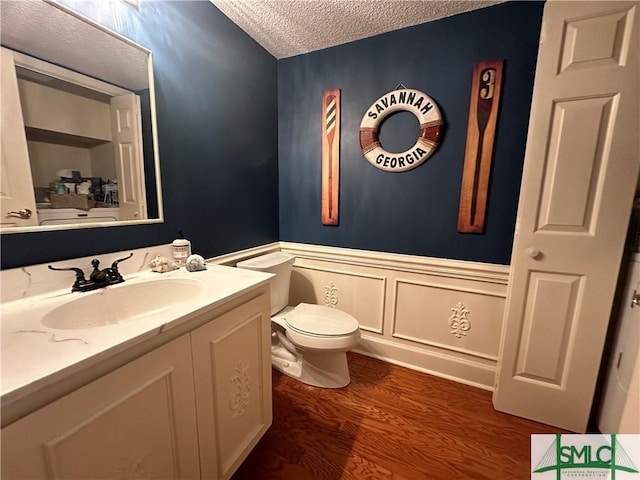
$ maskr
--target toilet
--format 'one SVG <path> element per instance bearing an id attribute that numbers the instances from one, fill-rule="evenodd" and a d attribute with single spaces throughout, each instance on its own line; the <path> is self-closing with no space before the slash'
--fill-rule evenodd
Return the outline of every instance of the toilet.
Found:
<path id="1" fill-rule="evenodd" d="M 261 271 L 276 274 L 271 280 L 272 359 L 272 366 L 282 373 L 310 385 L 326 388 L 340 388 L 349 384 L 350 378 L 346 353 L 357 345 L 360 337 L 359 322 L 352 316 L 340 310 L 325 306 L 303 303 L 295 307 L 288 306 L 290 280 L 294 256 L 283 252 L 274 252 L 237 263 L 237 267 L 247 269 Z"/>

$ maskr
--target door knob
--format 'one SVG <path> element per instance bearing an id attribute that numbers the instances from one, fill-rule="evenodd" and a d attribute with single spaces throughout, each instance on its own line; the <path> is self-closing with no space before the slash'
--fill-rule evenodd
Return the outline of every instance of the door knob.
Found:
<path id="1" fill-rule="evenodd" d="M 31 218 L 32 214 L 32 210 L 26 208 L 18 211 L 11 211 L 7 213 L 7 216 L 13 216 L 18 217 L 22 219 L 27 219 Z"/>
<path id="2" fill-rule="evenodd" d="M 537 249 L 533 247 L 528 247 L 530 248 L 527 248 L 526 252 L 531 258 L 535 259 L 540 256 L 540 251 Z"/>
<path id="3" fill-rule="evenodd" d="M 631 304 L 631 308 L 633 308 L 635 306 L 640 305 L 640 293 L 637 293 L 637 291 L 635 289 L 632 296 Z"/>

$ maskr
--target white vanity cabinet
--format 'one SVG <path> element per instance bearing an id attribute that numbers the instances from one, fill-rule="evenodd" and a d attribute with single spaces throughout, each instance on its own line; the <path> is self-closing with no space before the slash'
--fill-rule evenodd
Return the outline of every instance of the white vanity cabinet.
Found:
<path id="1" fill-rule="evenodd" d="M 1 477 L 8 479 L 119 479 L 142 478 L 175 479 L 228 479 L 270 426 L 272 418 L 269 297 L 268 286 L 263 285 L 210 312 L 196 317 L 183 326 L 171 329 L 160 335 L 171 335 L 175 338 L 3 428 L 1 432 Z"/>
<path id="2" fill-rule="evenodd" d="M 189 337 L 184 335 L 158 348 L 2 429 L 1 476 L 7 479 L 108 479 L 145 478 L 199 478 L 199 469 L 196 419 Z"/>
<path id="3" fill-rule="evenodd" d="M 234 472 L 272 423 L 271 354 L 270 327 L 270 303 L 268 295 L 262 295 L 191 332 L 202 478 L 211 479 L 229 479 Z"/>

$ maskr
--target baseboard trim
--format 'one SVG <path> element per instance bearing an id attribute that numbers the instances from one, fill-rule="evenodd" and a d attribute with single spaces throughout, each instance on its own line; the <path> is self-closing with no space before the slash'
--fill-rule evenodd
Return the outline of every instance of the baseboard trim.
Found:
<path id="1" fill-rule="evenodd" d="M 426 350 L 363 334 L 360 343 L 353 351 L 374 358 L 393 364 L 485 390 L 494 391 L 494 386 L 496 371 L 495 363 L 482 363 L 442 353 Z"/>

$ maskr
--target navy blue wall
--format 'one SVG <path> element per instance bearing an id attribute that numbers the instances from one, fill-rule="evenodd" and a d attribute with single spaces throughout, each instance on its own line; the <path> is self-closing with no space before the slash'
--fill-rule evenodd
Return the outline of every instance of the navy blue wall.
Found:
<path id="1" fill-rule="evenodd" d="M 201 1 L 142 1 L 140 13 L 118 2 L 106 2 L 118 11 L 83 12 L 109 26 L 153 51 L 160 161 L 163 187 L 165 222 L 161 224 L 38 233 L 1 235 L 1 268 L 8 268 L 172 242 L 180 226 L 191 241 L 194 252 L 208 257 L 278 240 L 277 87 L 277 61 L 209 2 Z M 81 11 L 84 2 L 75 2 Z"/>
<path id="2" fill-rule="evenodd" d="M 143 2 L 140 13 L 120 4 L 118 15 L 100 17 L 101 22 L 154 51 L 157 115 L 165 215 L 164 224 L 5 235 L 0 240 L 2 269 L 169 242 L 180 226 L 192 241 L 194 251 L 209 256 L 280 240 L 509 264 L 543 3 L 512 2 L 278 62 L 208 2 Z M 447 124 L 443 140 L 435 154 L 417 169 L 403 173 L 387 173 L 370 166 L 360 152 L 357 132 L 363 114 L 375 99 L 400 84 L 426 92 L 438 103 Z M 456 225 L 467 122 L 472 67 L 477 62 L 496 58 L 505 58 L 503 89 L 494 156 L 485 235 L 458 234 Z M 320 221 L 320 107 L 323 90 L 342 88 L 340 226 L 324 228 Z M 398 152 L 414 144 L 419 131 L 413 115 L 402 112 L 387 120 L 380 131 L 385 149 Z"/>
<path id="3" fill-rule="evenodd" d="M 510 261 L 543 6 L 543 2 L 510 2 L 340 46 L 278 61 L 280 240 L 504 264 Z M 362 155 L 358 139 L 358 130 L 363 114 L 378 97 L 401 84 L 428 94 L 439 106 L 445 122 L 444 137 L 438 150 L 421 166 L 405 173 L 388 173 L 371 166 Z M 484 235 L 457 233 L 457 219 L 465 146 L 473 65 L 479 61 L 504 58 L 503 88 L 497 127 Z M 322 226 L 320 214 L 321 103 L 323 91 L 335 88 L 342 90 L 342 104 L 339 227 Z M 407 112 L 399 112 L 381 126 L 381 143 L 387 151 L 403 151 L 413 145 L 419 133 L 416 117 Z"/>

